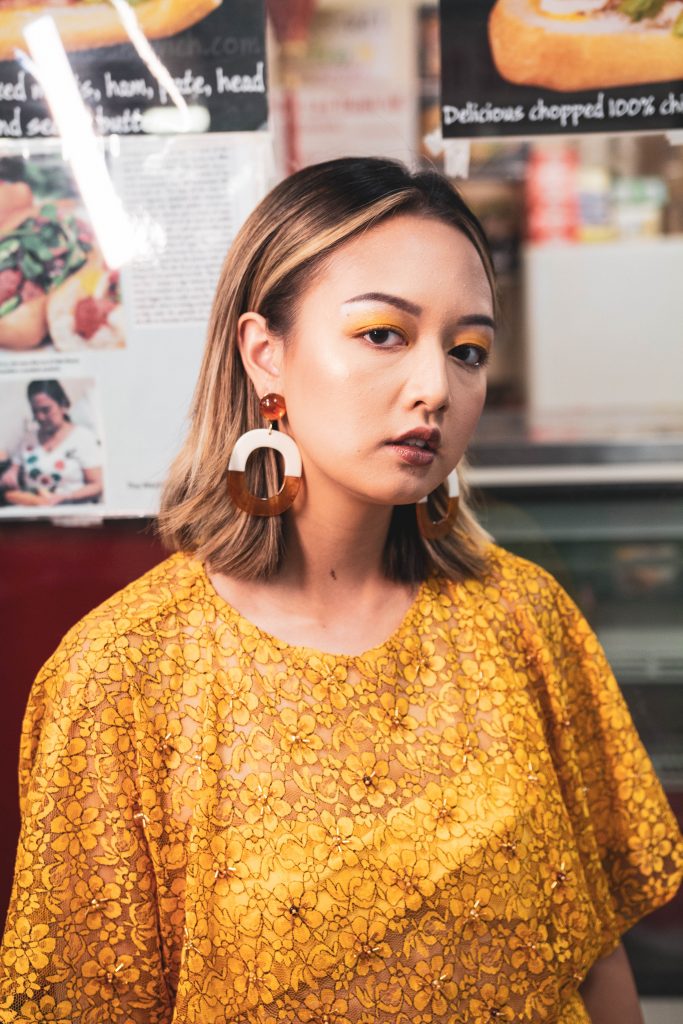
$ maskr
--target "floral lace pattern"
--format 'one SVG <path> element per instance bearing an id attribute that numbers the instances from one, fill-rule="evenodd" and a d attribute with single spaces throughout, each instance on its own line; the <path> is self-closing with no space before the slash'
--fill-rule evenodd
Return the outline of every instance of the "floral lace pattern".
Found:
<path id="1" fill-rule="evenodd" d="M 22 826 L 12 898 L 0 959 L 0 1021 L 191 1024 L 489 1024 L 506 1021 L 587 1024 L 578 986 L 596 958 L 612 950 L 632 922 L 673 896 L 681 877 L 683 852 L 678 828 L 594 635 L 562 589 L 541 569 L 492 546 L 486 580 L 455 584 L 437 576 L 425 581 L 403 623 L 387 642 L 361 656 L 335 656 L 283 643 L 253 626 L 217 596 L 199 562 L 176 554 L 88 615 L 67 636 L 35 681 L 25 716 L 20 767 Z"/>

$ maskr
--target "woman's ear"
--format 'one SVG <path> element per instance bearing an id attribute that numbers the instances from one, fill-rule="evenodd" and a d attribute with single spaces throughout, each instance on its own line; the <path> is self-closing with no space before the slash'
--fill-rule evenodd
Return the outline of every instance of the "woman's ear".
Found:
<path id="1" fill-rule="evenodd" d="M 238 345 L 245 371 L 250 378 L 258 395 L 262 396 L 268 393 L 281 391 L 281 368 L 283 344 L 281 339 L 269 331 L 267 322 L 263 316 L 254 312 L 248 312 L 241 315 L 238 322 Z"/>

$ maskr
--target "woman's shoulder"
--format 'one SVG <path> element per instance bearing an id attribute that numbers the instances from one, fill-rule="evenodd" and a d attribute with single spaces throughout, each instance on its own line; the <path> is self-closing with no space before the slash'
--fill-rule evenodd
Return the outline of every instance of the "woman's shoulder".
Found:
<path id="1" fill-rule="evenodd" d="M 549 571 L 539 565 L 494 544 L 487 547 L 485 571 L 479 579 L 466 581 L 463 585 L 452 584 L 449 596 L 454 609 L 464 600 L 471 602 L 471 614 L 480 614 L 497 638 L 525 649 L 530 656 L 544 661 L 553 660 L 567 668 L 571 662 L 592 659 L 601 672 L 607 671 L 607 663 L 595 632 L 573 599 Z"/>
<path id="2" fill-rule="evenodd" d="M 67 435 L 63 439 L 62 444 L 66 447 L 77 448 L 84 447 L 89 449 L 91 447 L 99 447 L 100 443 L 96 433 L 92 428 L 81 423 L 72 423 L 71 428 Z"/>
<path id="3" fill-rule="evenodd" d="M 82 423 L 76 422 L 70 424 L 70 429 L 66 437 L 68 439 L 91 439 L 96 436 L 93 428 Z"/>
<path id="4" fill-rule="evenodd" d="M 442 578 L 441 583 L 457 603 L 459 589 L 461 599 L 463 593 L 480 605 L 487 602 L 513 604 L 520 607 L 536 608 L 554 606 L 560 598 L 566 595 L 561 586 L 550 572 L 539 565 L 491 542 L 485 549 L 484 571 L 479 577 L 470 579 L 458 584 Z"/>
<path id="5" fill-rule="evenodd" d="M 163 651 L 190 631 L 202 599 L 202 564 L 179 552 L 171 556 L 120 590 L 87 614 L 68 631 L 36 676 L 28 698 L 22 730 L 22 777 L 25 784 L 41 734 L 55 728 L 60 735 L 77 721 L 83 734 L 95 727 L 94 722 L 105 716 L 120 729 L 134 729 L 139 696 L 144 693 L 163 661 Z M 173 671 L 179 660 L 169 650 L 168 659 Z"/>
<path id="6" fill-rule="evenodd" d="M 582 644 L 587 636 L 594 636 L 581 611 L 563 587 L 550 572 L 538 564 L 491 543 L 486 548 L 484 572 L 479 576 L 459 583 L 441 577 L 437 578 L 437 593 L 450 611 L 441 612 L 443 617 L 451 614 L 458 618 L 463 608 L 468 607 L 471 615 L 482 615 L 487 622 L 494 624 L 496 633 L 510 631 L 528 643 L 552 647 L 578 644 Z"/>
<path id="7" fill-rule="evenodd" d="M 171 619 L 175 629 L 179 629 L 179 621 L 189 616 L 201 600 L 203 590 L 200 584 L 203 570 L 200 563 L 184 553 L 175 553 L 112 595 L 89 612 L 69 629 L 47 664 L 53 669 L 79 652 L 117 649 L 122 650 L 131 649 L 134 637 L 143 635 L 148 638 L 161 635 Z"/>
<path id="8" fill-rule="evenodd" d="M 41 446 L 34 431 L 26 430 L 21 437 L 14 451 L 20 456 L 24 456 L 32 451 L 39 450 Z"/>

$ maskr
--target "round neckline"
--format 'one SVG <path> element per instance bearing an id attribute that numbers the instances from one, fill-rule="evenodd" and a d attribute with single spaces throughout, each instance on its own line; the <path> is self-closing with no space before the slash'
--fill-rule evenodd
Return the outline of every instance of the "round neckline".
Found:
<path id="1" fill-rule="evenodd" d="M 422 580 L 411 602 L 399 624 L 383 642 L 358 654 L 349 654 L 323 650 L 305 645 L 292 644 L 276 636 L 245 617 L 242 613 L 219 594 L 210 579 L 204 563 L 198 561 L 200 579 L 205 596 L 216 610 L 236 624 L 240 632 L 255 634 L 264 643 L 277 651 L 280 655 L 287 653 L 292 658 L 303 659 L 313 657 L 321 659 L 330 658 L 348 663 L 363 662 L 371 662 L 380 655 L 399 646 L 404 633 L 409 629 L 418 613 L 421 604 L 431 588 L 432 577 L 429 576 Z"/>
<path id="2" fill-rule="evenodd" d="M 44 443 L 39 441 L 38 435 L 36 435 L 36 440 L 39 447 L 48 454 L 51 454 L 59 449 L 72 435 L 77 425 L 71 422 L 69 432 L 56 444 L 52 447 L 46 447 Z"/>

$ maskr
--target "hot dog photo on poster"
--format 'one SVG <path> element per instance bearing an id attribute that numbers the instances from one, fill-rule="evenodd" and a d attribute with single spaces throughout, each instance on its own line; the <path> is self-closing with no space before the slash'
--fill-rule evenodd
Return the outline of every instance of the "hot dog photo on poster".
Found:
<path id="1" fill-rule="evenodd" d="M 60 2 L 41 3 L 34 0 L 24 3 L 19 0 L 4 0 L 0 4 L 0 59 L 12 58 L 16 47 L 24 45 L 24 28 L 35 18 L 37 10 L 45 9 L 55 21 L 66 50 L 91 49 L 100 46 L 127 42 L 129 37 L 125 27 L 125 13 L 121 17 L 121 4 L 126 3 L 134 7 L 138 25 L 149 39 L 173 35 L 195 24 L 221 5 L 221 0 L 98 0 L 64 0 Z"/>
<path id="2" fill-rule="evenodd" d="M 446 137 L 527 136 L 597 132 L 669 131 L 683 127 L 683 2 L 676 0 L 450 0 L 441 0 L 442 98 L 443 131 Z"/>

